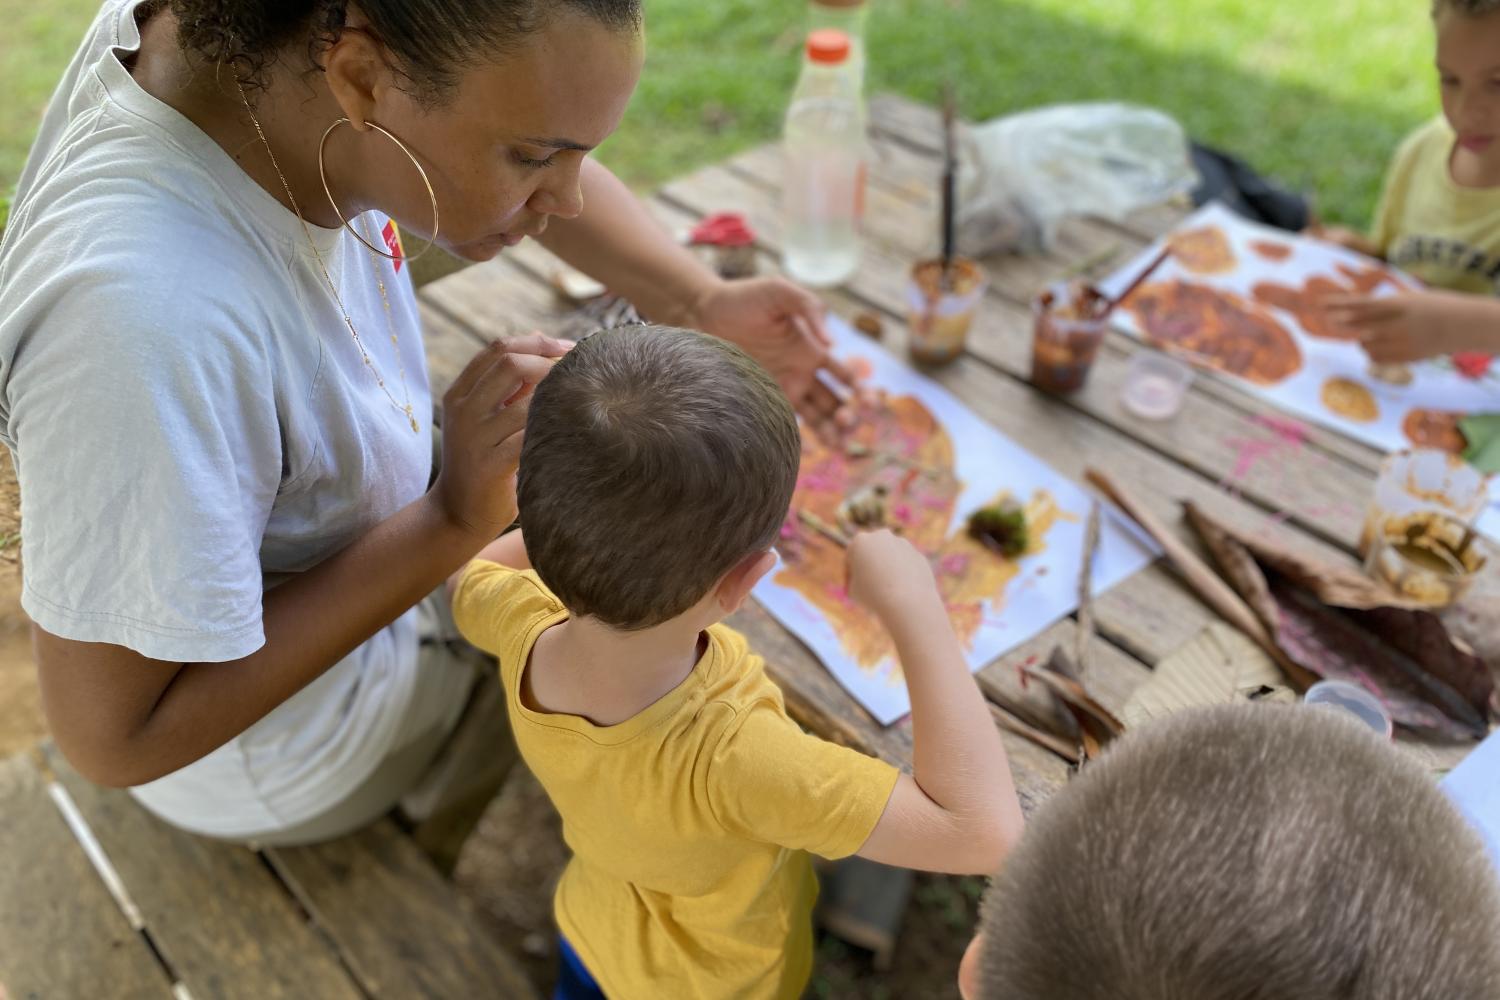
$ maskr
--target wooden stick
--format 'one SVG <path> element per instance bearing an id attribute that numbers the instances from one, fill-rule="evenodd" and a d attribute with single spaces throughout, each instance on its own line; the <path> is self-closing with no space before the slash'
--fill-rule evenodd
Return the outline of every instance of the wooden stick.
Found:
<path id="1" fill-rule="evenodd" d="M 1277 645 L 1264 624 L 1245 601 L 1219 577 L 1217 573 L 1193 552 L 1153 514 L 1105 474 L 1093 468 L 1085 470 L 1085 478 L 1134 520 L 1160 544 L 1175 569 L 1209 606 L 1259 645 L 1291 676 L 1304 676 L 1305 672 Z"/>
<path id="2" fill-rule="evenodd" d="M 951 285 L 951 268 L 955 250 L 954 222 L 956 209 L 955 200 L 955 189 L 957 165 L 954 134 L 956 109 L 952 82 L 945 84 L 942 113 L 944 145 L 941 201 L 942 287 L 946 289 Z"/>
<path id="3" fill-rule="evenodd" d="M 1124 290 L 1112 299 L 1106 300 L 1106 305 L 1097 316 L 1101 321 L 1109 316 L 1116 307 L 1142 284 L 1172 253 L 1169 242 L 1161 250 L 1135 277 Z"/>
<path id="4" fill-rule="evenodd" d="M 850 542 L 848 537 L 818 516 L 806 510 L 800 508 L 797 512 L 799 521 L 807 527 L 822 535 L 829 540 L 842 547 L 847 548 Z"/>
<path id="5" fill-rule="evenodd" d="M 1080 755 L 1077 747 L 1071 745 L 1065 740 L 1032 726 L 1010 711 L 992 702 L 990 706 L 991 712 L 1000 727 L 1027 740 L 1040 747 L 1058 755 L 1073 765 L 1079 764 Z"/>
<path id="6" fill-rule="evenodd" d="M 1092 567 L 1100 542 L 1100 504 L 1092 502 L 1087 523 L 1083 556 L 1078 585 L 1077 633 L 1075 640 L 1074 662 L 1076 666 L 1080 683 L 1087 679 L 1090 649 L 1095 632 L 1092 602 Z"/>

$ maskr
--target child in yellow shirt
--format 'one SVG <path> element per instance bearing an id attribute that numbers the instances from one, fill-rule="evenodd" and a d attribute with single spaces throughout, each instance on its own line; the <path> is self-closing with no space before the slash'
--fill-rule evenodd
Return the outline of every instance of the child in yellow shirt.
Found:
<path id="1" fill-rule="evenodd" d="M 963 873 L 993 872 L 1022 827 L 1019 806 L 997 730 L 965 664 L 925 557 L 888 531 L 861 535 L 849 546 L 850 593 L 891 632 L 911 692 L 915 774 L 802 732 L 785 712 L 782 695 L 741 636 L 722 624 L 777 561 L 770 548 L 785 519 L 800 463 L 800 441 L 793 411 L 771 377 L 737 348 L 708 336 L 659 326 L 600 331 L 578 344 L 537 387 L 530 405 L 517 489 L 521 529 L 493 543 L 451 581 L 455 620 L 470 642 L 496 655 L 519 750 L 559 811 L 572 857 L 555 894 L 555 915 L 563 937 L 567 995 L 621 998 L 793 998 L 802 995 L 812 964 L 811 916 L 816 889 L 809 853 L 833 859 L 853 854 L 894 865 Z"/>
<path id="2" fill-rule="evenodd" d="M 1432 288 L 1388 297 L 1349 296 L 1329 301 L 1330 319 L 1362 330 L 1364 347 L 1376 363 L 1396 363 L 1467 351 L 1495 352 L 1500 345 L 1500 205 L 1500 0 L 1434 0 L 1433 13 L 1443 115 L 1407 137 L 1392 161 L 1369 238 L 1341 228 L 1317 230 L 1320 235 L 1408 270 Z"/>

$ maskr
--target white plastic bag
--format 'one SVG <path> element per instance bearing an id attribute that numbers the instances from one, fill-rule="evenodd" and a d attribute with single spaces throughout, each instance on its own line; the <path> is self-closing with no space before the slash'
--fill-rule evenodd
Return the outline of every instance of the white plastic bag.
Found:
<path id="1" fill-rule="evenodd" d="M 1197 181 L 1184 131 L 1171 117 L 1153 109 L 1120 103 L 1088 103 L 1051 106 L 1000 118 L 975 127 L 965 141 L 961 154 L 956 235 L 959 251 L 974 257 L 997 252 L 1034 253 L 1052 249 L 1058 224 L 1067 216 L 1090 215 L 1118 221 L 1137 208 L 1159 203 L 1191 189 Z"/>

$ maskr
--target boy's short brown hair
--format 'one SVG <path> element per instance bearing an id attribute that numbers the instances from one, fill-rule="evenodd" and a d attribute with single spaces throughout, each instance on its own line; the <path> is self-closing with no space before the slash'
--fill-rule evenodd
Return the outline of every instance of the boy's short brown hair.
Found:
<path id="1" fill-rule="evenodd" d="M 1500 883 L 1476 834 L 1421 767 L 1353 721 L 1301 706 L 1238 705 L 1182 714 L 1129 735 L 1040 810 L 981 905 L 980 997 L 1085 1000 L 1449 1000 L 1500 997 Z"/>
<path id="2" fill-rule="evenodd" d="M 571 612 L 626 631 L 646 628 L 676 618 L 701 600 L 741 559 L 773 543 L 786 515 L 800 464 L 800 437 L 793 410 L 774 380 L 747 354 L 724 341 L 697 332 L 658 326 L 631 326 L 595 333 L 568 353 L 536 388 L 528 418 L 519 469 L 518 504 L 529 558 L 544 583 Z"/>

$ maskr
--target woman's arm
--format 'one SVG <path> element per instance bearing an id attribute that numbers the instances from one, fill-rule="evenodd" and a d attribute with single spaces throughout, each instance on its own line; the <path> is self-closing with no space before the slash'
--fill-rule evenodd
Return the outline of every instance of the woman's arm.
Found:
<path id="1" fill-rule="evenodd" d="M 810 293 L 777 276 L 725 281 L 674 240 L 623 183 L 598 162 L 585 159 L 579 179 L 584 209 L 575 219 L 553 219 L 540 241 L 549 249 L 633 303 L 651 320 L 701 330 L 735 343 L 754 357 L 774 376 L 799 413 L 827 437 L 854 420 L 850 391 L 857 381 L 845 367 L 829 356 L 821 302 Z"/>
<path id="2" fill-rule="evenodd" d="M 724 281 L 690 251 L 678 245 L 635 195 L 601 163 L 586 158 L 579 179 L 584 209 L 575 219 L 552 218 L 540 241 L 544 246 L 634 304 L 648 319 L 669 325 L 694 326 L 696 306 Z"/>
<path id="3" fill-rule="evenodd" d="M 263 605 L 264 646 L 248 656 L 229 662 L 173 663 L 150 659 L 118 645 L 67 640 L 35 627 L 34 638 L 44 709 L 58 746 L 81 773 L 102 785 L 123 786 L 142 784 L 194 762 L 248 728 L 421 599 L 515 517 L 514 492 L 495 484 L 513 482 L 530 389 L 551 366 L 540 354 L 559 355 L 562 347 L 544 338 L 519 338 L 492 346 L 473 360 L 444 398 L 444 469 L 433 489 L 324 562 L 266 593 Z"/>

